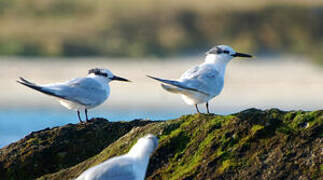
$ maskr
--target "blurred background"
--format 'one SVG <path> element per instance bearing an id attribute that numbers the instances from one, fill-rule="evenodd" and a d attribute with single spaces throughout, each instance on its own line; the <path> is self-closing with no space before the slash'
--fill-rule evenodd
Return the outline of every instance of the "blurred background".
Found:
<path id="1" fill-rule="evenodd" d="M 176 79 L 187 69 L 202 62 L 206 51 L 214 45 L 228 44 L 238 51 L 256 55 L 253 59 L 237 59 L 231 62 L 227 70 L 224 89 L 221 95 L 211 102 L 210 107 L 212 112 L 219 114 L 228 114 L 237 112 L 247 108 L 255 108 L 266 109 L 275 107 L 284 110 L 315 110 L 323 108 L 323 40 L 323 0 L 263 0 L 226 1 L 214 0 L 210 1 L 137 0 L 27 0 L 0 0 L 0 147 L 17 140 L 33 131 L 55 126 L 78 122 L 76 114 L 59 105 L 54 99 L 17 84 L 15 81 L 21 76 L 40 84 L 64 81 L 87 74 L 88 69 L 95 67 L 108 68 L 116 74 L 134 81 L 133 83 L 111 82 L 112 93 L 108 101 L 98 108 L 89 111 L 89 117 L 104 117 L 111 121 L 128 120 L 139 118 L 158 120 L 172 119 L 184 114 L 195 113 L 194 108 L 185 104 L 179 96 L 163 91 L 158 83 L 146 78 L 146 74 L 172 79 Z M 205 112 L 204 105 L 201 110 Z"/>

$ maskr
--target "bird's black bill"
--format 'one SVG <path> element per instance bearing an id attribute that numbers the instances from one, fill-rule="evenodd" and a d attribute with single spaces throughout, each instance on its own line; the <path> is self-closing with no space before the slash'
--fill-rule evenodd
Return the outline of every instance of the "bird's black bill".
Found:
<path id="1" fill-rule="evenodd" d="M 110 79 L 112 80 L 123 81 L 128 82 L 132 82 L 130 80 L 120 77 L 116 76 L 112 76 L 114 77 Z"/>
<path id="2" fill-rule="evenodd" d="M 231 56 L 236 57 L 244 57 L 251 58 L 252 56 L 248 54 L 240 53 L 236 52 L 238 53 L 236 53 Z"/>

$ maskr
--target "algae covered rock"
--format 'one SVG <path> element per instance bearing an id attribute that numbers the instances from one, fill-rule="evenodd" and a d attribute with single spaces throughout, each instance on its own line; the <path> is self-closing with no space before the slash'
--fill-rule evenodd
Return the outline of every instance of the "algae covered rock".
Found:
<path id="1" fill-rule="evenodd" d="M 92 119 L 88 124 L 69 124 L 61 127 L 49 128 L 29 134 L 24 138 L 1 149 L 0 150 L 0 179 L 33 179 L 49 173 L 54 173 L 61 169 L 70 167 L 77 164 L 98 153 L 111 143 L 115 141 L 128 132 L 134 127 L 141 126 L 151 123 L 151 121 L 141 121 L 137 120 L 129 122 L 108 122 L 107 120 L 98 118 L 99 119 Z"/>
<path id="2" fill-rule="evenodd" d="M 148 133 L 152 133 L 158 135 L 160 139 L 159 146 L 151 158 L 147 174 L 147 179 L 317 179 L 322 178 L 322 137 L 323 111 L 307 112 L 299 111 L 285 112 L 275 109 L 264 111 L 254 109 L 250 109 L 236 114 L 225 116 L 200 114 L 184 116 L 178 119 L 149 124 L 145 126 L 134 129 L 110 145 L 97 155 L 75 166 L 42 177 L 39 179 L 72 179 L 88 168 L 100 163 L 109 158 L 127 152 L 137 139 Z"/>
<path id="3" fill-rule="evenodd" d="M 210 114 L 199 114 L 183 116 L 177 119 L 159 122 L 150 122 L 134 128 L 119 138 L 115 138 L 114 142 L 108 143 L 102 151 L 77 164 L 61 168 L 54 173 L 48 173 L 38 179 L 73 179 L 79 175 L 88 168 L 98 164 L 114 156 L 126 153 L 138 139 L 148 133 L 156 134 L 160 139 L 158 148 L 151 157 L 147 173 L 147 179 L 322 179 L 323 145 L 323 111 L 306 112 L 300 111 L 285 112 L 275 109 L 264 111 L 253 109 L 234 114 L 225 116 Z M 66 150 L 55 156 L 55 160 L 67 157 Z M 18 149 L 12 154 L 21 154 L 20 150 Z M 14 161 L 15 157 L 6 155 Z M 78 148 L 83 148 L 83 144 L 79 144 Z M 38 171 L 43 171 L 41 166 Z M 22 166 L 20 171 L 24 171 Z"/>

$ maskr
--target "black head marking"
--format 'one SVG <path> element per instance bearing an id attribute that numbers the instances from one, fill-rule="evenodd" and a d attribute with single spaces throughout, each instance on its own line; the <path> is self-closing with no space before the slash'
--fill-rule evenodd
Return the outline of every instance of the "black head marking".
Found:
<path id="1" fill-rule="evenodd" d="M 223 50 L 223 53 L 227 54 L 231 53 L 227 50 Z"/>
<path id="2" fill-rule="evenodd" d="M 221 49 L 218 47 L 214 47 L 208 51 L 207 50 L 207 54 L 221 54 L 222 53 L 222 49 Z"/>
<path id="3" fill-rule="evenodd" d="M 217 47 L 214 47 L 208 51 L 207 52 L 206 54 L 220 54 L 225 53 L 223 54 L 227 54 L 231 53 L 227 50 L 224 50 L 219 47 L 215 46 Z"/>
<path id="4" fill-rule="evenodd" d="M 108 77 L 108 74 L 103 72 L 102 73 L 103 69 L 95 68 L 91 69 L 88 71 L 88 74 L 94 73 L 96 75 L 101 76 Z"/>

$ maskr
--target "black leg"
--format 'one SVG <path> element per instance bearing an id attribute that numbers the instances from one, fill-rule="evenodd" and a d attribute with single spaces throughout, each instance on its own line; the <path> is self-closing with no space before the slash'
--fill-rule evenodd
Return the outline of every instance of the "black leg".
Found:
<path id="1" fill-rule="evenodd" d="M 209 105 L 207 101 L 206 105 L 207 113 L 209 114 L 210 113 L 209 110 Z"/>
<path id="2" fill-rule="evenodd" d="M 86 122 L 89 122 L 88 116 L 88 112 L 86 108 L 85 110 L 86 120 Z"/>
<path id="3" fill-rule="evenodd" d="M 197 104 L 195 104 L 195 107 L 197 111 L 197 113 L 201 113 L 200 112 L 198 108 Z"/>
<path id="4" fill-rule="evenodd" d="M 77 110 L 77 113 L 80 123 L 83 123 L 83 121 L 82 121 L 80 116 L 80 112 L 81 111 Z"/>

